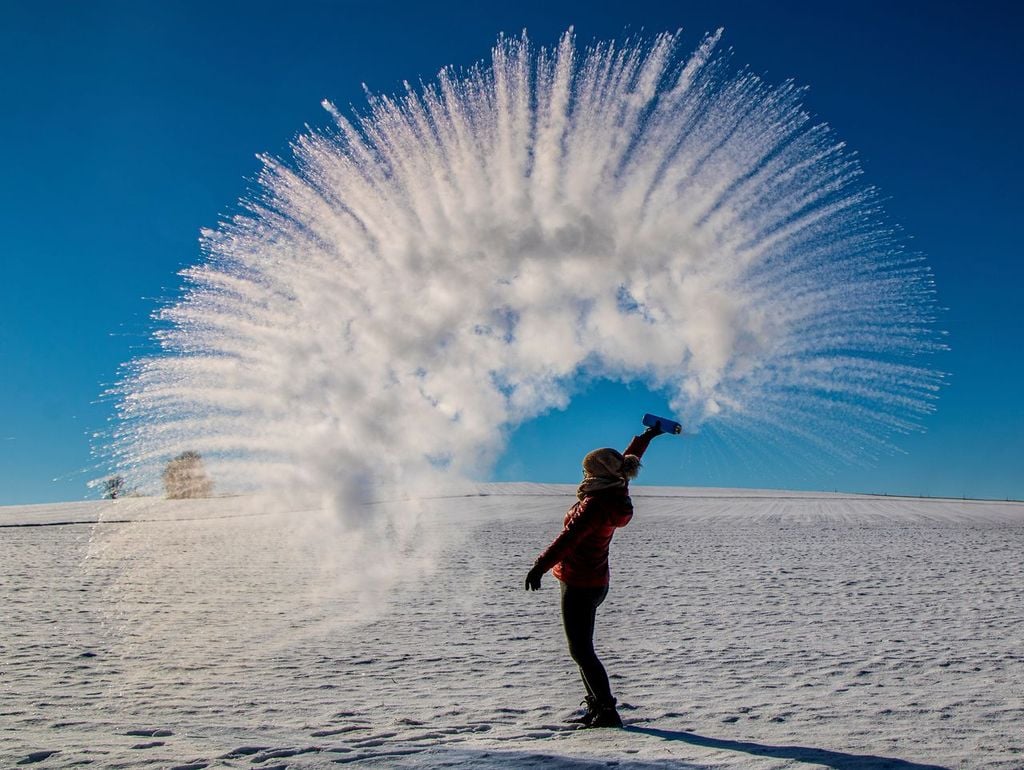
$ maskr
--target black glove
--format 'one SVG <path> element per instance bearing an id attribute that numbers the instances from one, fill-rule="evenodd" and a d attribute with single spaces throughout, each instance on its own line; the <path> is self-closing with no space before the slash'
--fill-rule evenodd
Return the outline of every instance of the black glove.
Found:
<path id="1" fill-rule="evenodd" d="M 644 431 L 645 435 L 657 436 L 663 434 L 665 431 L 662 430 L 659 423 L 654 426 L 650 426 Z"/>
<path id="2" fill-rule="evenodd" d="M 532 590 L 536 591 L 540 589 L 543 572 L 538 566 L 534 566 L 529 572 L 525 581 L 525 589 L 528 591 Z"/>

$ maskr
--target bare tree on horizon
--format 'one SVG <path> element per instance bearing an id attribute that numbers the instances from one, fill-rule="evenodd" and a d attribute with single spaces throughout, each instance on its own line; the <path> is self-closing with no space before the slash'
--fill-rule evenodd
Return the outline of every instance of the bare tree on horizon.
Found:
<path id="1" fill-rule="evenodd" d="M 198 452 L 189 450 L 178 455 L 169 462 L 162 475 L 167 499 L 207 498 L 211 496 L 213 488 L 213 482 L 206 473 L 201 456 Z"/>

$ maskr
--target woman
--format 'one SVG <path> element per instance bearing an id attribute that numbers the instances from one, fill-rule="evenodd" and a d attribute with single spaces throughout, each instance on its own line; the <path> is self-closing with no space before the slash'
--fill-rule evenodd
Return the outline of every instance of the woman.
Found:
<path id="1" fill-rule="evenodd" d="M 543 573 L 553 568 L 553 574 L 561 583 L 561 611 L 570 654 L 579 667 L 586 691 L 586 714 L 575 720 L 586 727 L 622 727 L 622 722 L 616 710 L 616 699 L 612 696 L 608 676 L 593 648 L 593 634 L 597 609 L 607 596 L 609 583 L 609 546 L 615 529 L 629 523 L 634 510 L 628 492 L 628 483 L 639 471 L 640 459 L 653 438 L 663 432 L 659 427 L 652 427 L 639 436 L 635 436 L 624 454 L 607 447 L 588 453 L 583 461 L 584 478 L 577 491 L 578 500 L 566 514 L 562 531 L 536 561 L 526 578 L 526 590 L 539 590 Z"/>

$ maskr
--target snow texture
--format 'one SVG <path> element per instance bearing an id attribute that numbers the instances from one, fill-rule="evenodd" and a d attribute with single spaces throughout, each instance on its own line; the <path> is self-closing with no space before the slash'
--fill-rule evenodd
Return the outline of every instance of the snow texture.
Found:
<path id="1" fill-rule="evenodd" d="M 775 492 L 634 488 L 637 517 L 612 542 L 613 590 L 599 614 L 597 640 L 628 726 L 624 730 L 573 731 L 563 722 L 581 698 L 581 687 L 561 637 L 555 581 L 547 576 L 539 595 L 522 591 L 523 575 L 537 553 L 557 533 L 571 486 L 489 485 L 422 502 L 414 531 L 385 565 L 374 550 L 355 552 L 345 542 L 388 535 L 327 525 L 321 513 L 275 513 L 250 496 L 185 502 L 142 499 L 0 509 L 0 767 L 314 768 L 346 765 L 382 767 L 735 768 L 1024 768 L 1024 612 L 1021 601 L 1024 504 Z M 364 577 L 387 570 L 393 578 L 375 592 Z"/>

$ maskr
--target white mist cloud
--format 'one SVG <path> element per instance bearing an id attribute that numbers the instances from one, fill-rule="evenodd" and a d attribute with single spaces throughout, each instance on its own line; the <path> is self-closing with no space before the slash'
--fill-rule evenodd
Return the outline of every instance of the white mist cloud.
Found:
<path id="1" fill-rule="evenodd" d="M 124 385 L 114 454 L 127 471 L 154 482 L 167 458 L 187 449 L 202 452 L 221 490 L 259 488 L 312 495 L 350 527 L 361 527 L 358 502 L 379 496 L 381 487 L 413 495 L 426 483 L 486 472 L 513 426 L 569 401 L 579 373 L 642 381 L 665 390 L 688 427 L 715 421 L 768 432 L 786 430 L 829 447 L 835 424 L 855 425 L 866 446 L 878 446 L 929 409 L 940 377 L 908 359 L 935 347 L 928 268 L 903 253 L 878 215 L 874 192 L 856 183 L 858 168 L 827 129 L 811 125 L 793 85 L 771 87 L 714 54 L 718 33 L 687 58 L 676 54 L 676 36 L 662 35 L 648 46 L 576 50 L 568 33 L 555 51 L 533 51 L 525 41 L 500 41 L 491 66 L 461 74 L 446 69 L 435 84 L 399 97 L 378 97 L 354 123 L 326 103 L 336 126 L 301 136 L 288 163 L 268 158 L 249 212 L 202 236 L 207 262 L 188 271 L 186 295 L 162 313 L 165 355 L 136 361 Z M 373 527 L 402 516 L 373 513 Z"/>

